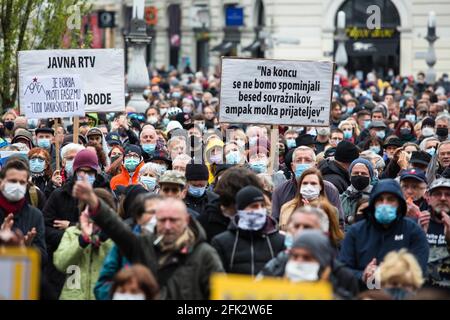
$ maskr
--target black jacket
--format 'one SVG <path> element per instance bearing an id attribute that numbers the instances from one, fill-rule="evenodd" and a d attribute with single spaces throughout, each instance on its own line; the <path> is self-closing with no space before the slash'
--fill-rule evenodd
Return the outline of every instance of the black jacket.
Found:
<path id="1" fill-rule="evenodd" d="M 229 226 L 228 230 L 216 236 L 212 240 L 211 245 L 217 250 L 227 273 L 233 273 L 255 275 L 263 268 L 266 263 L 275 257 L 278 253 L 284 249 L 284 236 L 278 233 L 276 221 L 268 215 L 266 223 L 262 230 L 255 231 L 251 231 L 239 229 L 237 225 L 239 217 L 235 216 Z"/>
<path id="2" fill-rule="evenodd" d="M 132 263 L 140 263 L 148 267 L 154 274 L 161 288 L 161 299 L 209 299 L 209 281 L 211 274 L 224 271 L 216 251 L 207 243 L 204 231 L 195 219 L 190 219 L 189 227 L 195 237 L 195 241 L 191 246 L 172 253 L 164 262 L 160 262 L 161 253 L 158 246 L 154 244 L 157 235 L 147 232 L 137 236 L 101 199 L 97 212 L 90 216 L 94 221 L 115 243 L 127 259 Z"/>
<path id="3" fill-rule="evenodd" d="M 319 163 L 319 167 L 318 167 L 322 174 L 324 180 L 328 181 L 334 185 L 338 190 L 341 195 L 348 187 L 351 183 L 348 171 L 343 168 L 337 164 L 334 160 L 324 160 Z"/>
<path id="4" fill-rule="evenodd" d="M 185 198 L 184 201 L 187 207 L 197 212 L 201 215 L 203 214 L 208 203 L 212 201 L 214 199 L 218 199 L 219 197 L 218 195 L 213 192 L 209 191 L 206 191 L 202 197 L 197 198 L 192 196 L 188 193 Z"/>
<path id="5" fill-rule="evenodd" d="M 329 280 L 332 284 L 334 293 L 341 299 L 351 299 L 359 293 L 359 286 L 357 278 L 352 273 L 344 264 L 335 259 L 334 259 L 331 266 L 331 271 Z M 261 271 L 258 276 L 262 276 L 283 277 L 285 273 L 285 268 L 288 261 L 289 257 L 286 251 L 282 251 L 273 259 L 268 262 Z"/>
<path id="6" fill-rule="evenodd" d="M 14 215 L 14 222 L 12 228 L 14 230 L 19 229 L 24 236 L 34 227 L 37 233 L 33 240 L 32 245 L 36 247 L 40 251 L 41 255 L 41 266 L 45 266 L 48 257 L 46 248 L 45 239 L 45 231 L 43 215 L 39 209 L 33 207 L 27 203 L 25 203 L 22 209 L 18 213 Z M 2 209 L 0 209 L 0 220 L 2 224 L 8 213 Z"/>
<path id="7" fill-rule="evenodd" d="M 220 207 L 220 200 L 221 199 L 217 198 L 206 204 L 204 212 L 197 219 L 200 223 L 205 231 L 207 237 L 207 241 L 210 242 L 213 237 L 227 230 L 227 228 L 230 222 L 229 218 L 222 214 Z"/>

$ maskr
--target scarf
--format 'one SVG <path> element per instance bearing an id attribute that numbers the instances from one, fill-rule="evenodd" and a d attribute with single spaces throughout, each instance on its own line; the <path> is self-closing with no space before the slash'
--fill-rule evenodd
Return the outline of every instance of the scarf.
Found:
<path id="1" fill-rule="evenodd" d="M 163 244 L 162 241 L 159 245 L 160 249 L 163 254 L 158 261 L 159 265 L 163 265 L 169 256 L 170 257 L 174 252 L 179 251 L 184 254 L 188 253 L 188 249 L 195 241 L 195 236 L 192 230 L 188 226 L 180 236 L 175 242 L 168 244 Z"/>
<path id="2" fill-rule="evenodd" d="M 26 200 L 25 196 L 23 199 L 22 199 L 16 202 L 11 202 L 5 198 L 2 192 L 0 192 L 0 208 L 4 210 L 5 211 L 5 215 L 9 215 L 7 214 L 12 213 L 15 215 L 24 207 Z"/>

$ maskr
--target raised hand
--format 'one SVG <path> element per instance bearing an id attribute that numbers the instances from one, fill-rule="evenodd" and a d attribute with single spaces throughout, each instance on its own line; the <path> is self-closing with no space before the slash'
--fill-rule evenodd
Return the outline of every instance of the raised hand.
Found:
<path id="1" fill-rule="evenodd" d="M 73 197 L 85 202 L 92 208 L 96 208 L 98 205 L 98 199 L 94 192 L 92 185 L 88 182 L 88 178 L 86 174 L 82 172 L 78 175 L 83 178 L 81 179 L 83 180 L 76 181 L 73 188 L 72 195 Z"/>
<path id="2" fill-rule="evenodd" d="M 93 231 L 93 222 L 90 221 L 88 212 L 86 210 L 82 212 L 79 219 L 81 229 L 83 237 L 89 237 L 92 235 Z"/>
<path id="3" fill-rule="evenodd" d="M 14 223 L 14 215 L 11 213 L 7 215 L 2 224 L 0 228 L 2 230 L 11 230 Z"/>
<path id="4" fill-rule="evenodd" d="M 37 234 L 35 227 L 34 227 L 29 231 L 28 231 L 26 235 L 24 237 L 24 242 L 25 246 L 31 246 L 32 243 L 34 239 Z"/>

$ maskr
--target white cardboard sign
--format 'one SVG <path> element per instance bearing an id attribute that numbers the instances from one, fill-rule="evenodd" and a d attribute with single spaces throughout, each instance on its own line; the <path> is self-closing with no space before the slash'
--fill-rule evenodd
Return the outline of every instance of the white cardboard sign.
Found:
<path id="1" fill-rule="evenodd" d="M 329 126 L 330 110 L 333 83 L 334 63 L 330 61 L 306 61 L 229 58 L 223 57 L 222 63 L 219 122 L 307 126 Z"/>
<path id="2" fill-rule="evenodd" d="M 125 108 L 124 54 L 123 49 L 74 49 L 66 50 L 62 49 L 60 50 L 42 50 L 20 51 L 18 55 L 19 71 L 19 93 L 21 113 L 25 113 L 23 102 L 24 97 L 26 102 L 25 92 L 29 84 L 29 79 L 37 78 L 40 79 L 46 76 L 53 77 L 70 76 L 74 77 L 79 76 L 82 84 L 83 97 L 83 101 L 85 112 L 123 112 Z"/>

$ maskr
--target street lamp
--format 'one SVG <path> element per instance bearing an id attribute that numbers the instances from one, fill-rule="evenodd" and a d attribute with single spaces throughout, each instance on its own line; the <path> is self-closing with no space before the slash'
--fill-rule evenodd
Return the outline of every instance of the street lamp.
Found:
<path id="1" fill-rule="evenodd" d="M 207 26 L 209 23 L 209 10 L 206 8 L 204 8 L 197 11 L 198 20 L 202 26 L 202 37 L 209 37 L 209 35 L 207 35 Z M 202 69 L 206 77 L 208 75 L 209 65 L 209 55 L 208 40 L 207 38 L 203 38 L 204 43 L 203 44 L 202 48 L 203 52 L 202 54 L 203 58 Z"/>
<path id="2" fill-rule="evenodd" d="M 149 85 L 150 80 L 145 58 L 145 52 L 147 45 L 151 42 L 151 38 L 147 34 L 147 30 L 146 23 L 144 19 L 145 0 L 133 0 L 133 13 L 130 25 L 130 30 L 128 34 L 125 38 L 126 41 L 133 50 L 128 70 L 127 79 L 128 88 L 132 93 L 132 97 L 128 104 L 128 106 L 134 107 L 137 112 L 144 112 L 148 106 L 148 102 L 144 99 L 143 94 L 144 89 Z"/>
<path id="3" fill-rule="evenodd" d="M 337 30 L 336 34 L 335 39 L 338 43 L 338 45 L 335 56 L 335 62 L 339 68 L 335 72 L 347 78 L 347 71 L 345 68 L 348 62 L 347 51 L 346 53 L 345 43 L 348 39 L 346 35 L 345 29 L 346 21 L 346 16 L 344 11 L 339 11 L 338 13 L 337 26 Z"/>
<path id="4" fill-rule="evenodd" d="M 427 35 L 425 38 L 428 42 L 429 46 L 428 45 L 428 50 L 425 59 L 428 66 L 429 67 L 426 73 L 426 83 L 430 84 L 434 84 L 436 79 L 436 72 L 433 67 L 436 62 L 436 55 L 434 45 L 434 43 L 439 37 L 436 36 L 436 16 L 434 11 L 430 11 L 428 16 Z"/>

